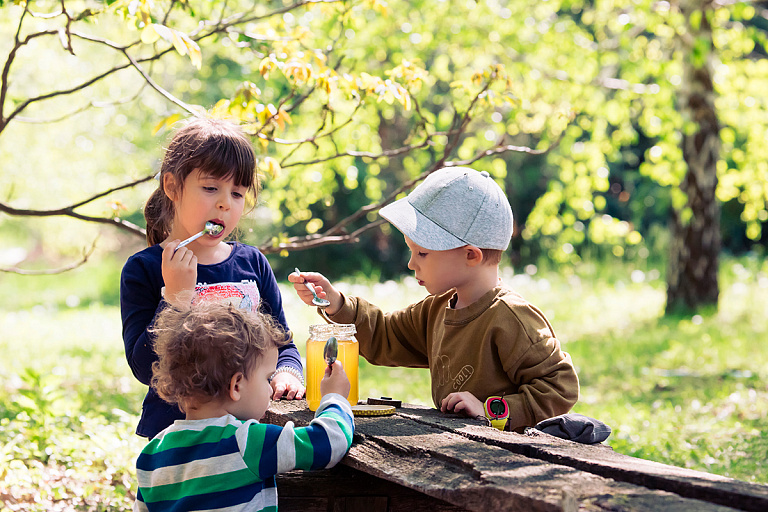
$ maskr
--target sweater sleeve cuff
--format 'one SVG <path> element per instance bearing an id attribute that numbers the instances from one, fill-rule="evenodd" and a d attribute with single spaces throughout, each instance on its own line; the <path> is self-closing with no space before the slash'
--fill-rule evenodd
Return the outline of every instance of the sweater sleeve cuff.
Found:
<path id="1" fill-rule="evenodd" d="M 348 324 L 353 324 L 356 316 L 357 305 L 355 299 L 351 297 L 348 297 L 344 294 L 340 292 L 343 300 L 343 305 L 334 315 L 328 315 L 334 322 Z"/>
<path id="2" fill-rule="evenodd" d="M 347 399 L 341 395 L 337 393 L 328 393 L 322 397 L 320 403 L 315 414 L 315 417 L 322 412 L 326 408 L 330 405 L 338 405 L 346 412 L 350 415 L 353 415 L 351 407 Z"/>
<path id="3" fill-rule="evenodd" d="M 508 402 L 509 414 L 508 423 L 506 429 L 513 431 L 519 428 L 533 426 L 531 420 L 526 413 L 527 405 L 520 394 L 516 395 L 508 395 L 503 397 Z"/>

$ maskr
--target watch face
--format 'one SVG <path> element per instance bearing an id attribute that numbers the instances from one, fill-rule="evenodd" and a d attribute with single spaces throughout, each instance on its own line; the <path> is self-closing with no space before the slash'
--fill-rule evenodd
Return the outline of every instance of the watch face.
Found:
<path id="1" fill-rule="evenodd" d="M 495 399 L 490 401 L 488 405 L 489 412 L 496 417 L 504 416 L 507 410 L 507 406 L 506 402 L 502 399 Z"/>

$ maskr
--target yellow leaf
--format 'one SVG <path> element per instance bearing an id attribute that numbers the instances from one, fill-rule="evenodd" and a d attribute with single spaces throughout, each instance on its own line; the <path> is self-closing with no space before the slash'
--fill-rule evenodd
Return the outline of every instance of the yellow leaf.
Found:
<path id="1" fill-rule="evenodd" d="M 273 179 L 277 177 L 281 171 L 281 167 L 279 163 L 275 158 L 267 156 L 262 159 L 259 165 L 260 170 L 266 173 Z"/>
<path id="2" fill-rule="evenodd" d="M 331 86 L 330 82 L 326 76 L 322 76 L 317 79 L 317 87 L 325 90 L 327 94 L 331 94 Z"/>
<path id="3" fill-rule="evenodd" d="M 171 29 L 171 40 L 175 49 L 179 54 L 183 56 L 188 53 L 187 47 L 183 40 L 181 36 L 177 31 Z"/>
<path id="4" fill-rule="evenodd" d="M 202 62 L 202 53 L 200 48 L 198 44 L 187 36 L 186 34 L 182 34 L 182 37 L 187 49 L 188 50 L 191 62 L 196 69 L 200 70 Z"/>
<path id="5" fill-rule="evenodd" d="M 220 99 L 211 109 L 211 114 L 215 117 L 220 117 L 225 115 L 229 112 L 230 101 L 226 99 Z"/>
<path id="6" fill-rule="evenodd" d="M 261 103 L 255 107 L 256 115 L 258 120 L 262 126 L 266 124 L 267 120 L 270 116 L 269 112 Z"/>
<path id="7" fill-rule="evenodd" d="M 411 99 L 410 94 L 406 93 L 401 97 L 401 102 L 406 111 L 409 111 L 411 107 Z"/>
<path id="8" fill-rule="evenodd" d="M 172 42 L 172 30 L 167 27 L 163 25 L 159 24 L 153 24 L 152 27 L 155 32 L 161 37 L 168 42 Z"/>
<path id="9" fill-rule="evenodd" d="M 197 70 L 201 70 L 202 60 L 202 54 L 199 48 L 195 49 L 190 49 L 190 59 L 192 64 Z"/>
<path id="10" fill-rule="evenodd" d="M 268 78 L 270 73 L 274 68 L 276 64 L 273 57 L 270 56 L 263 59 L 259 65 L 259 72 L 264 78 Z"/>
<path id="11" fill-rule="evenodd" d="M 181 118 L 181 114 L 174 114 L 161 120 L 153 129 L 152 134 L 155 135 L 163 129 L 163 128 L 172 126 L 175 123 Z"/>
<path id="12" fill-rule="evenodd" d="M 155 30 L 155 24 L 149 24 L 142 29 L 141 34 L 141 39 L 142 43 L 147 44 L 151 44 L 155 42 L 160 38 L 160 34 Z"/>

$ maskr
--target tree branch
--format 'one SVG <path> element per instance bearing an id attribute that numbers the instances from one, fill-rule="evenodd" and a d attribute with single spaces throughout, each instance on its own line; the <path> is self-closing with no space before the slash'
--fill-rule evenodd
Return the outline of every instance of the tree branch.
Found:
<path id="1" fill-rule="evenodd" d="M 258 247 L 260 251 L 266 254 L 271 254 L 281 252 L 284 250 L 305 250 L 326 245 L 352 243 L 359 241 L 359 236 L 364 233 L 386 222 L 383 218 L 367 224 L 352 233 L 332 236 L 328 235 L 313 235 L 290 237 L 284 242 L 276 243 L 265 243 Z"/>
<path id="2" fill-rule="evenodd" d="M 34 270 L 28 270 L 15 267 L 0 267 L 0 272 L 12 273 L 24 275 L 51 275 L 63 273 L 74 269 L 84 265 L 95 250 L 97 238 L 93 242 L 90 248 L 83 253 L 83 258 L 79 261 L 56 269 Z"/>
<path id="3" fill-rule="evenodd" d="M 146 230 L 128 221 L 118 218 L 88 216 L 80 214 L 74 211 L 75 209 L 112 193 L 125 189 L 130 188 L 154 178 L 154 175 L 150 175 L 119 186 L 98 193 L 88 198 L 68 206 L 60 208 L 47 210 L 19 209 L 0 202 L 0 211 L 9 215 L 16 216 L 41 217 L 66 216 L 81 220 L 103 224 L 112 225 L 130 233 L 141 236 L 146 236 Z"/>

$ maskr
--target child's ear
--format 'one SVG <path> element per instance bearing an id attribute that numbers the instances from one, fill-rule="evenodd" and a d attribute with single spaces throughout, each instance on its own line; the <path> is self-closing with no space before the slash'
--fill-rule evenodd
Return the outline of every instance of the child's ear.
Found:
<path id="1" fill-rule="evenodd" d="M 484 258 L 481 248 L 469 245 L 465 247 L 466 253 L 465 253 L 468 266 L 475 266 L 480 264 L 483 262 Z"/>
<path id="2" fill-rule="evenodd" d="M 241 397 L 241 387 L 245 378 L 243 372 L 238 372 L 230 379 L 229 392 L 229 396 L 232 401 L 239 401 Z"/>
<path id="3" fill-rule="evenodd" d="M 170 173 L 165 173 L 163 176 L 163 188 L 166 194 L 172 201 L 176 201 L 178 193 L 177 185 L 175 177 Z"/>

